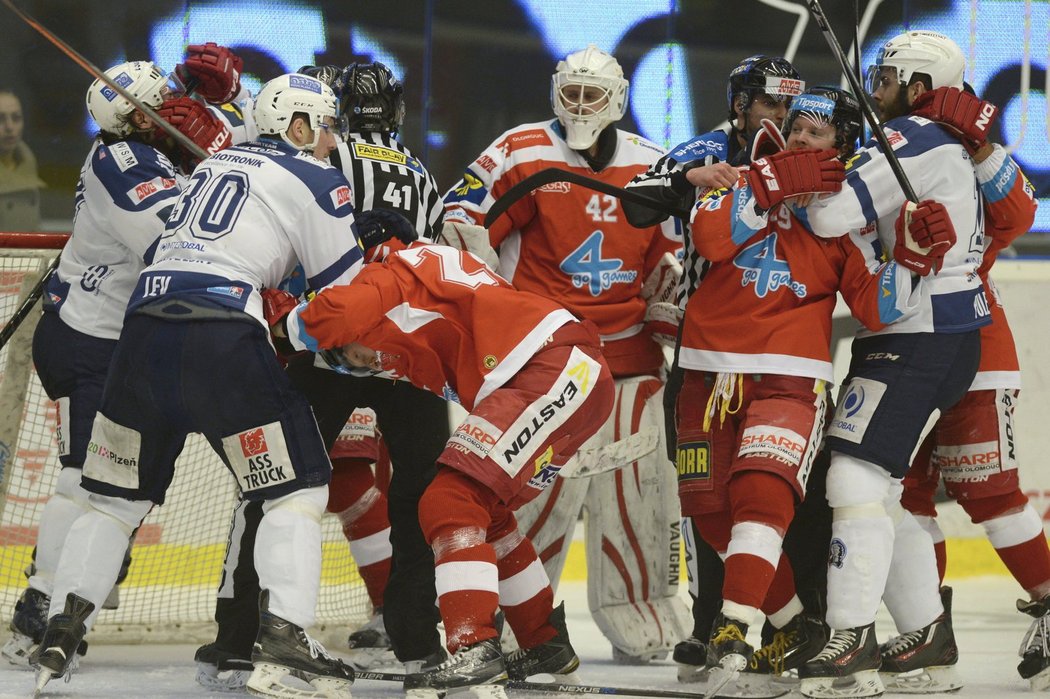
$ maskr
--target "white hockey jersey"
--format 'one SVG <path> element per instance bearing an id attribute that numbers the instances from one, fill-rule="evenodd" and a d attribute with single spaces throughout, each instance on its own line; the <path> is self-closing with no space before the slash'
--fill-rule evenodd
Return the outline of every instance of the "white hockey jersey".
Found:
<path id="1" fill-rule="evenodd" d="M 917 307 L 905 317 L 877 334 L 930 332 L 953 333 L 974 330 L 991 322 L 990 311 L 977 270 L 984 251 L 983 197 L 969 156 L 956 137 L 937 124 L 921 117 L 909 116 L 891 120 L 883 127 L 889 142 L 920 201 L 932 198 L 945 206 L 956 231 L 957 242 L 945 256 L 942 270 L 924 279 L 923 295 Z M 873 139 L 846 164 L 847 179 L 840 193 L 820 198 L 798 214 L 801 220 L 820 237 L 836 237 L 875 221 L 884 255 L 893 249 L 895 242 L 895 222 L 906 198 L 880 146 Z M 859 336 L 872 334 L 862 330 Z"/>
<path id="2" fill-rule="evenodd" d="M 185 182 L 167 158 L 152 147 L 136 141 L 120 141 L 107 146 L 97 139 L 82 168 L 76 191 L 74 222 L 72 236 L 62 252 L 58 269 L 49 281 L 45 303 L 49 310 L 57 310 L 64 323 L 78 331 L 95 337 L 114 340 L 119 337 L 129 297 L 145 264 L 144 259 L 163 231 L 166 218 Z"/>
<path id="3" fill-rule="evenodd" d="M 340 171 L 282 142 L 267 140 L 231 147 L 204 160 L 194 172 L 170 216 L 151 265 L 141 275 L 129 306 L 129 312 L 160 298 L 179 298 L 200 306 L 232 309 L 248 313 L 265 326 L 260 289 L 277 287 L 300 261 L 305 272 L 307 288 L 318 291 L 331 285 L 348 283 L 361 267 L 363 252 L 353 226 L 353 209 L 349 184 Z"/>

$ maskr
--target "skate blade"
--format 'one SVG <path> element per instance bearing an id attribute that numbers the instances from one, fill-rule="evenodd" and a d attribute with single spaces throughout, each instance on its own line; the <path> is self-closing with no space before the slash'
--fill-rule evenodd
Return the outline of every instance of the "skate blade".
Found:
<path id="1" fill-rule="evenodd" d="M 563 673 L 538 673 L 535 675 L 530 675 L 525 679 L 529 682 L 556 685 L 577 685 L 581 683 L 581 679 L 575 670 L 578 666 L 578 662 L 571 671 Z"/>
<path id="2" fill-rule="evenodd" d="M 711 668 L 708 682 L 705 688 L 704 696 L 713 696 L 719 694 L 723 688 L 736 680 L 740 675 L 742 670 L 747 664 L 747 659 L 736 653 L 722 657 L 719 666 Z"/>
<path id="3" fill-rule="evenodd" d="M 197 662 L 196 682 L 209 691 L 222 692 L 240 692 L 244 690 L 251 673 L 250 671 L 244 670 L 219 671 L 214 664 Z"/>
<path id="4" fill-rule="evenodd" d="M 306 683 L 291 675 L 288 667 L 265 663 L 257 663 L 245 686 L 249 694 L 267 697 L 277 697 L 283 699 L 352 699 L 350 687 L 353 682 L 341 679 L 326 677 L 317 677 Z M 286 679 L 293 679 L 298 685 L 284 684 Z"/>
<path id="5" fill-rule="evenodd" d="M 802 696 L 818 699 L 833 699 L 841 697 L 874 697 L 881 696 L 885 690 L 884 686 L 877 670 L 867 670 L 858 672 L 846 677 L 828 677 L 806 678 L 801 680 L 799 688 Z"/>
<path id="6" fill-rule="evenodd" d="M 35 689 L 33 694 L 33 698 L 36 699 L 40 696 L 45 687 L 52 678 L 52 674 L 50 670 L 42 667 L 37 673 Z"/>
<path id="7" fill-rule="evenodd" d="M 1050 688 L 1050 666 L 1029 678 L 1030 688 L 1031 692 L 1043 692 Z"/>
<path id="8" fill-rule="evenodd" d="M 0 650 L 0 654 L 13 665 L 25 668 L 30 668 L 32 667 L 29 661 L 30 656 L 37 646 L 31 638 L 20 633 L 16 632 L 12 636 L 4 645 Z"/>
<path id="9" fill-rule="evenodd" d="M 706 665 L 699 666 L 677 663 L 677 679 L 679 683 L 688 684 L 706 682 L 709 676 L 709 669 Z"/>
<path id="10" fill-rule="evenodd" d="M 371 670 L 382 667 L 393 667 L 399 664 L 391 648 L 352 648 L 346 654 L 348 664 L 352 665 L 355 670 Z"/>
<path id="11" fill-rule="evenodd" d="M 879 673 L 887 691 L 896 693 L 915 694 L 946 693 L 958 691 L 963 687 L 963 683 L 954 666 L 932 666 L 905 673 Z"/>

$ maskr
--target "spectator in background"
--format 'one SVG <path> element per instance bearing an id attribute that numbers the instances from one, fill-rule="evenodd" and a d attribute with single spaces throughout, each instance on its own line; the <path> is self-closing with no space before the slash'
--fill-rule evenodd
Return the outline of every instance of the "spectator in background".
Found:
<path id="1" fill-rule="evenodd" d="M 39 189 L 46 186 L 37 173 L 36 158 L 22 139 L 24 127 L 24 119 L 20 99 L 10 90 L 0 86 L 0 231 L 32 231 L 40 228 Z"/>

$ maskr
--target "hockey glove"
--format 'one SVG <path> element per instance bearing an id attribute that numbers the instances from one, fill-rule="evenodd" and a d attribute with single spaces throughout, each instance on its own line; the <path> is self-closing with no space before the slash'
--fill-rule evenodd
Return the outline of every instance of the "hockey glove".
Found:
<path id="1" fill-rule="evenodd" d="M 838 192 L 845 177 L 844 164 L 837 159 L 838 153 L 835 149 L 803 149 L 785 151 L 754 161 L 746 175 L 757 204 L 762 210 L 769 210 L 789 197 L 807 193 Z"/>
<path id="2" fill-rule="evenodd" d="M 444 221 L 437 242 L 471 253 L 483 261 L 490 270 L 498 272 L 499 260 L 497 253 L 491 246 L 488 230 L 483 227 L 462 221 L 449 219 Z"/>
<path id="3" fill-rule="evenodd" d="M 264 318 L 271 331 L 271 335 L 275 348 L 281 356 L 286 357 L 296 353 L 288 337 L 286 322 L 288 314 L 299 304 L 299 299 L 293 295 L 283 290 L 266 288 L 261 291 Z"/>
<path id="4" fill-rule="evenodd" d="M 206 100 L 217 104 L 231 101 L 240 91 L 240 77 L 243 67 L 243 60 L 226 47 L 209 42 L 202 45 L 198 44 L 188 45 L 185 62 L 176 66 L 176 74 L 188 91 L 194 91 Z"/>
<path id="5" fill-rule="evenodd" d="M 942 87 L 937 89 L 925 92 L 916 99 L 911 113 L 938 123 L 944 126 L 957 136 L 968 151 L 973 154 L 987 142 L 991 128 L 995 121 L 999 111 L 996 106 L 956 87 Z"/>
<path id="6" fill-rule="evenodd" d="M 158 115 L 173 126 L 207 153 L 211 155 L 232 145 L 232 137 L 222 122 L 208 111 L 207 107 L 194 99 L 186 97 L 180 97 L 173 99 L 165 100 L 157 110 Z M 197 164 L 198 158 L 183 149 L 185 157 L 190 161 L 189 171 Z M 167 134 L 157 126 L 156 135 L 160 138 L 166 138 Z"/>
<path id="7" fill-rule="evenodd" d="M 786 149 L 786 142 L 784 136 L 774 122 L 768 119 L 762 119 L 760 128 L 753 138 L 751 148 L 751 162 L 780 152 Z"/>
<path id="8" fill-rule="evenodd" d="M 905 202 L 895 223 L 896 241 L 893 252 L 894 260 L 922 277 L 932 272 L 936 273 L 942 268 L 944 256 L 956 241 L 955 229 L 943 205 L 933 200 L 923 200 L 917 204 L 910 202 Z"/>
<path id="9" fill-rule="evenodd" d="M 418 239 L 418 233 L 412 224 L 400 213 L 394 210 L 378 208 L 356 213 L 355 221 L 359 240 L 366 251 L 383 243 L 392 238 L 396 238 L 403 243 L 408 244 Z"/>

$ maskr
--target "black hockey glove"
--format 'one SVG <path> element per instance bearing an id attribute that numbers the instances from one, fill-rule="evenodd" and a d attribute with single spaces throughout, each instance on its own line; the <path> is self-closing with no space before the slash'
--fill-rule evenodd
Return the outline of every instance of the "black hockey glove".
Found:
<path id="1" fill-rule="evenodd" d="M 368 250 L 381 244 L 392 238 L 396 238 L 406 245 L 418 239 L 418 233 L 415 228 L 401 213 L 388 209 L 379 208 L 357 213 L 355 219 L 358 235 L 364 249 Z"/>

